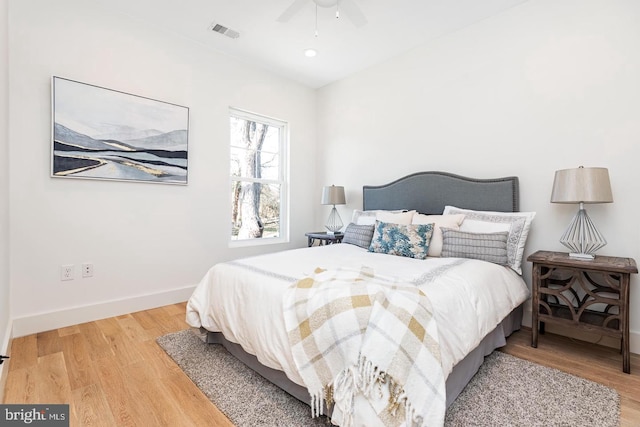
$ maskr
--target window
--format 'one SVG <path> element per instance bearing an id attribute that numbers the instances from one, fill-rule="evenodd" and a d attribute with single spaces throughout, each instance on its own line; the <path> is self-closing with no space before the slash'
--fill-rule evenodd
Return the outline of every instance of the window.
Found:
<path id="1" fill-rule="evenodd" d="M 231 216 L 231 240 L 235 242 L 248 242 L 252 244 L 260 242 L 281 242 L 287 239 L 288 229 L 287 217 L 288 207 L 288 195 L 286 159 L 288 131 L 288 126 L 286 122 L 231 108 L 230 113 L 230 164 L 232 209 Z"/>

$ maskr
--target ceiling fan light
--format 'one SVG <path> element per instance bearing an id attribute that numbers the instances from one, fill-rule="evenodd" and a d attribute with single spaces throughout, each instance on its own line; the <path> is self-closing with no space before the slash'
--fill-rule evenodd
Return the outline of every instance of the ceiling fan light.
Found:
<path id="1" fill-rule="evenodd" d="M 317 51 L 315 49 L 311 48 L 308 48 L 304 50 L 304 55 L 307 57 L 314 57 L 317 55 Z"/>

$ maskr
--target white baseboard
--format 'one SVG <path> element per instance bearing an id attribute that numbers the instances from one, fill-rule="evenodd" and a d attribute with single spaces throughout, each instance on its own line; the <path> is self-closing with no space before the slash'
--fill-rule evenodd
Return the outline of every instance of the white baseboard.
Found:
<path id="1" fill-rule="evenodd" d="M 10 318 L 4 336 L 5 337 L 4 342 L 1 343 L 0 348 L 0 354 L 10 356 L 10 351 L 12 339 L 12 322 Z M 4 402 L 4 395 L 10 361 L 11 360 L 5 360 L 3 364 L 0 367 L 0 402 Z"/>
<path id="2" fill-rule="evenodd" d="M 194 291 L 195 286 L 189 286 L 183 288 L 125 299 L 101 303 L 87 306 L 77 307 L 51 312 L 37 314 L 13 319 L 13 337 L 19 337 L 78 324 L 121 315 L 186 301 Z"/>
<path id="3" fill-rule="evenodd" d="M 570 327 L 551 324 L 546 324 L 546 330 L 548 332 L 589 342 L 598 342 L 598 344 L 620 349 L 620 340 L 612 337 L 604 336 L 594 333 L 580 331 Z M 630 331 L 629 338 L 630 352 L 636 354 L 640 354 L 640 332 Z M 522 324 L 527 327 L 531 327 L 531 309 L 529 308 L 524 311 Z"/>

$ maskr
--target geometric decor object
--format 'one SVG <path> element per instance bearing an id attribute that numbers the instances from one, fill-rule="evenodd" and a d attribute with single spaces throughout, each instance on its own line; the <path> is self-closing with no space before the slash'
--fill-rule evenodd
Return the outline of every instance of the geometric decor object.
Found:
<path id="1" fill-rule="evenodd" d="M 609 174 L 607 168 L 585 168 L 581 166 L 577 168 L 556 171 L 551 198 L 551 203 L 570 203 L 579 204 L 579 209 L 559 241 L 571 251 L 570 256 L 576 258 L 588 260 L 594 260 L 595 252 L 607 244 L 606 240 L 589 217 L 584 208 L 584 203 L 613 203 Z"/>
<path id="2" fill-rule="evenodd" d="M 333 205 L 333 207 L 328 218 L 325 226 L 329 233 L 337 233 L 342 229 L 343 223 L 336 209 L 335 205 L 342 205 L 346 204 L 345 194 L 343 186 L 338 186 L 332 185 L 323 187 L 323 191 L 322 195 L 321 204 L 326 205 Z"/>
<path id="3" fill-rule="evenodd" d="M 560 239 L 560 243 L 571 250 L 570 257 L 585 259 L 594 259 L 596 251 L 604 247 L 607 243 L 603 235 L 599 232 L 590 218 L 587 214 L 581 202 L 579 211 L 574 217 L 566 230 Z"/>

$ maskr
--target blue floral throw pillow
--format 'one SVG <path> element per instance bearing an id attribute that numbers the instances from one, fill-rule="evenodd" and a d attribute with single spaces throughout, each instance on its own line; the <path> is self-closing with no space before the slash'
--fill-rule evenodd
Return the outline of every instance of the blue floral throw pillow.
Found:
<path id="1" fill-rule="evenodd" d="M 381 253 L 419 259 L 426 259 L 433 230 L 433 224 L 419 224 L 403 225 L 376 221 L 373 238 L 369 247 L 370 252 Z"/>

